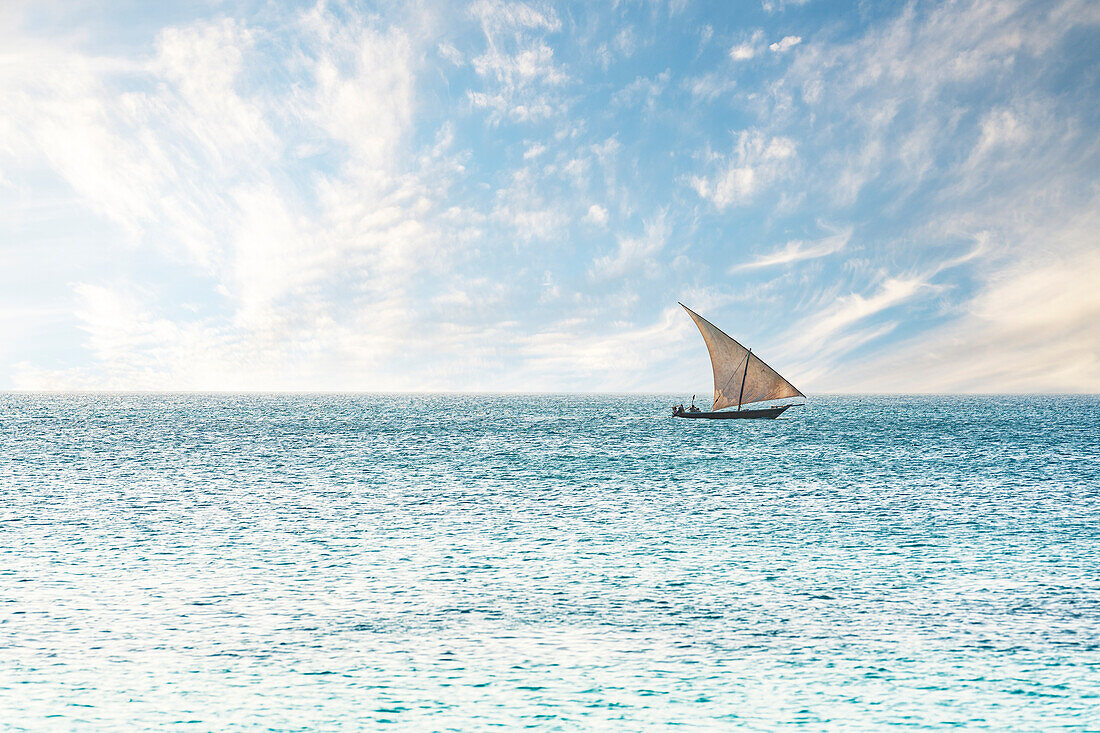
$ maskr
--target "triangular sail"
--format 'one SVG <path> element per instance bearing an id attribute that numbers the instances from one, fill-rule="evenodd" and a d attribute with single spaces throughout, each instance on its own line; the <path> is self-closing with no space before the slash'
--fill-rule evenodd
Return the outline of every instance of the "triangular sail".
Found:
<path id="1" fill-rule="evenodd" d="M 701 332 L 711 359 L 714 378 L 714 397 L 713 410 L 755 402 L 793 397 L 805 395 L 746 348 L 705 319 L 692 311 L 681 303 Z"/>

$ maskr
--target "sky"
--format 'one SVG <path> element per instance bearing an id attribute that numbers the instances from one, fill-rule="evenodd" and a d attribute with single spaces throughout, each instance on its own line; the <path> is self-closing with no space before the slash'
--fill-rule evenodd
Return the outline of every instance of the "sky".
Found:
<path id="1" fill-rule="evenodd" d="M 577 2 L 179 2 L 9 0 L 0 6 L 0 390 L 573 391 L 709 393 L 711 374 L 703 342 L 678 300 L 708 318 L 808 392 L 1100 392 L 1100 4 L 1089 0 L 898 2 L 802 0 Z"/>

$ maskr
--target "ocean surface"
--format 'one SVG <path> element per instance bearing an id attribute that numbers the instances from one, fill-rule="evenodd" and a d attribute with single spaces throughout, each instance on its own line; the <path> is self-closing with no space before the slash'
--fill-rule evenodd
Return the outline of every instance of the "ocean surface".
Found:
<path id="1" fill-rule="evenodd" d="M 677 724 L 688 729 L 887 729 L 1100 730 L 1100 397 L 819 397 L 773 421 L 685 421 L 669 417 L 673 396 L 143 395 L 0 395 L 0 728 L 7 730 L 334 730 L 645 729 Z"/>

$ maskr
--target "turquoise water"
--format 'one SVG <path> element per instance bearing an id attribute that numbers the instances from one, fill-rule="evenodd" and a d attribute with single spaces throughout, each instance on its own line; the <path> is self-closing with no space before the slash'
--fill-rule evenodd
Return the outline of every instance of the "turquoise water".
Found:
<path id="1" fill-rule="evenodd" d="M 200 396 L 0 394 L 0 718 L 7 729 L 318 730 L 391 727 L 424 730 L 643 728 L 675 723 L 701 729 L 867 729 L 903 728 L 1100 729 L 1100 403 L 1097 397 L 821 397 L 775 421 L 684 421 L 667 416 L 674 396 Z"/>

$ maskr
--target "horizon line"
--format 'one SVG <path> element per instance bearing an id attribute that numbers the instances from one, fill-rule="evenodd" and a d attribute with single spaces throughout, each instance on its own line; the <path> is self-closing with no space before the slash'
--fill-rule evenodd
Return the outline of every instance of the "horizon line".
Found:
<path id="1" fill-rule="evenodd" d="M 292 390 L 232 390 L 210 389 L 145 390 L 139 389 L 0 389 L 0 395 L 420 395 L 424 396 L 441 395 L 488 395 L 511 396 L 536 395 L 619 396 L 660 396 L 682 394 L 678 391 L 594 391 L 539 390 L 519 391 L 485 390 L 321 390 L 312 389 Z M 876 392 L 826 391 L 804 395 L 805 398 L 843 396 L 976 396 L 994 397 L 1001 396 L 1100 396 L 1100 392 L 1070 391 L 998 391 L 990 392 L 968 391 L 916 391 L 910 392 L 882 391 Z M 708 395 L 709 391 L 693 393 Z"/>

